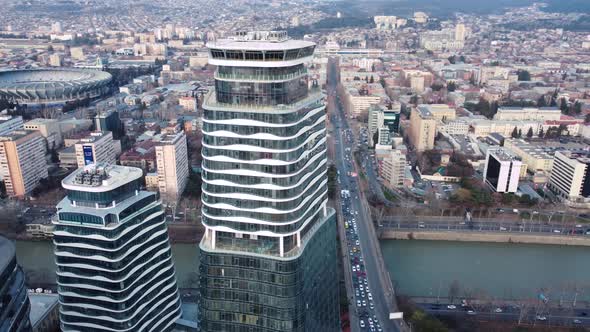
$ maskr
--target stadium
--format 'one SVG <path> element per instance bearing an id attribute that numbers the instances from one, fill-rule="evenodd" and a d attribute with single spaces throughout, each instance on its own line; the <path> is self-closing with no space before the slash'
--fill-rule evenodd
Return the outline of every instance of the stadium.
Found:
<path id="1" fill-rule="evenodd" d="M 106 72 L 95 70 L 88 70 L 67 68 L 69 69 L 38 69 L 7 71 L 0 72 L 0 98 L 4 98 L 14 102 L 30 106 L 50 106 L 62 105 L 67 102 L 87 98 L 96 98 L 108 92 L 108 85 L 112 78 L 110 74 Z"/>

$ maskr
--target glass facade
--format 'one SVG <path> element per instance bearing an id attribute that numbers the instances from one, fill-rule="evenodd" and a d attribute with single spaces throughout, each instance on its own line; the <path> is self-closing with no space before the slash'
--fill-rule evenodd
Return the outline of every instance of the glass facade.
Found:
<path id="1" fill-rule="evenodd" d="M 206 229 L 200 248 L 200 322 L 202 331 L 339 331 L 335 220 L 331 209 L 327 208 L 326 114 L 321 94 L 310 93 L 317 90 L 317 84 L 309 82 L 305 61 L 314 49 L 313 43 L 283 40 L 271 42 L 254 42 L 259 51 L 243 41 L 244 50 L 212 47 L 211 58 L 234 60 L 218 66 L 215 76 L 215 105 L 204 102 L 202 165 L 202 221 Z M 250 61 L 275 61 L 276 65 L 254 64 Z"/>
<path id="2" fill-rule="evenodd" d="M 138 180 L 128 176 L 128 170 L 141 174 L 142 170 L 114 165 L 104 169 L 116 178 L 106 179 L 111 183 L 119 183 L 112 188 L 98 192 L 90 186 L 77 184 L 75 190 L 68 186 L 68 196 L 58 204 L 58 219 L 55 223 L 54 238 L 59 299 L 61 304 L 60 315 L 62 331 L 169 331 L 180 314 L 180 303 L 163 208 L 157 193 L 138 190 Z M 107 207 L 91 207 L 94 199 L 104 202 L 109 198 L 117 202 Z M 79 169 L 63 181 L 66 182 L 85 169 Z M 73 203 L 86 202 L 81 207 Z"/>
<path id="3" fill-rule="evenodd" d="M 30 305 L 25 284 L 25 275 L 21 268 L 17 265 L 15 247 L 8 239 L 0 236 L 0 298 L 2 301 L 0 304 L 0 331 L 5 332 L 27 332 L 31 331 L 31 326 L 29 318 L 30 309 Z"/>

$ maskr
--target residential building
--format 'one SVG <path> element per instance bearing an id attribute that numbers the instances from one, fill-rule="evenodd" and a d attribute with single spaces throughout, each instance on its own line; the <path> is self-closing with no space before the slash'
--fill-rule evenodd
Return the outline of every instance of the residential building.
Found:
<path id="1" fill-rule="evenodd" d="M 0 136 L 3 136 L 11 133 L 12 131 L 17 130 L 22 130 L 23 128 L 23 120 L 21 116 L 0 115 Z"/>
<path id="2" fill-rule="evenodd" d="M 59 295 L 55 293 L 42 292 L 44 293 L 29 293 L 28 295 L 31 306 L 30 315 L 30 319 L 32 328 L 32 332 L 36 332 L 59 331 Z"/>
<path id="3" fill-rule="evenodd" d="M 411 110 L 410 123 L 408 137 L 410 142 L 417 151 L 429 150 L 434 148 L 434 141 L 436 134 L 436 129 L 437 121 L 427 107 L 421 105 Z"/>
<path id="4" fill-rule="evenodd" d="M 396 189 L 404 186 L 405 177 L 407 161 L 406 160 L 406 155 L 399 150 L 391 150 L 388 157 L 384 158 L 381 165 L 381 174 L 380 174 L 384 181 L 384 183 L 387 187 Z"/>
<path id="5" fill-rule="evenodd" d="M 29 317 L 30 309 L 30 303 L 27 296 L 27 289 L 25 283 L 25 274 L 21 267 L 17 264 L 15 246 L 12 241 L 0 235 L 0 297 L 2 300 L 2 305 L 0 305 L 0 331 L 4 332 L 23 331 L 31 331 L 31 325 Z"/>
<path id="6" fill-rule="evenodd" d="M 353 116 L 360 116 L 367 113 L 370 106 L 372 105 L 379 104 L 382 100 L 382 96 L 378 95 L 369 94 L 366 90 L 361 90 L 354 88 L 350 88 L 346 90 L 346 100 L 348 105 L 347 108 Z"/>
<path id="7" fill-rule="evenodd" d="M 549 180 L 548 186 L 559 198 L 572 202 L 582 202 L 586 203 L 590 202 L 590 154 L 586 151 L 572 152 L 574 151 L 557 151 L 554 156 L 553 166 Z"/>
<path id="8" fill-rule="evenodd" d="M 183 110 L 191 112 L 196 112 L 197 110 L 197 100 L 195 97 L 189 96 L 179 97 L 179 104 L 182 108 Z"/>
<path id="9" fill-rule="evenodd" d="M 24 124 L 24 130 L 33 130 L 37 131 L 46 139 L 48 148 L 57 148 L 63 144 L 63 141 L 60 126 L 58 121 L 54 119 L 36 118 L 25 123 Z"/>
<path id="10" fill-rule="evenodd" d="M 316 45 L 311 42 L 288 39 L 286 32 L 246 32 L 208 44 L 210 55 L 209 63 L 217 67 L 215 87 L 204 99 L 202 167 L 203 195 L 202 221 L 206 231 L 200 244 L 200 300 L 199 317 L 202 332 L 219 331 L 340 331 L 335 213 L 327 204 L 326 112 L 320 87 L 315 81 L 309 86 L 306 66 L 310 61 Z M 248 305 L 239 305 L 238 299 Z"/>
<path id="11" fill-rule="evenodd" d="M 176 205 L 188 182 L 189 171 L 186 134 L 182 130 L 171 134 L 165 134 L 161 137 L 159 142 L 156 146 L 156 166 L 158 177 L 158 188 L 164 202 L 171 205 Z"/>
<path id="12" fill-rule="evenodd" d="M 93 132 L 88 136 L 80 140 L 75 144 L 75 148 L 78 167 L 83 167 L 87 165 L 101 163 L 116 164 L 116 150 L 115 143 L 113 140 L 112 132 L 100 131 L 102 132 Z"/>
<path id="13" fill-rule="evenodd" d="M 499 148 L 497 149 L 488 149 L 486 157 L 483 176 L 485 183 L 491 187 L 494 191 L 502 193 L 515 193 L 518 188 L 518 184 L 521 172 L 522 163 L 521 160 L 504 149 Z"/>
<path id="14" fill-rule="evenodd" d="M 142 169 L 121 166 L 94 163 L 77 169 L 61 182 L 68 195 L 57 205 L 58 217 L 54 222 L 55 261 L 57 265 L 57 282 L 60 299 L 60 320 L 62 331 L 171 331 L 173 324 L 180 316 L 180 303 L 165 219 L 165 213 L 157 193 L 141 190 Z"/>
<path id="15" fill-rule="evenodd" d="M 420 108 L 427 109 L 433 117 L 436 120 L 444 122 L 452 120 L 455 120 L 456 116 L 456 110 L 453 108 L 445 104 L 422 104 L 417 106 Z"/>
<path id="16" fill-rule="evenodd" d="M 47 163 L 45 159 L 46 151 L 46 145 L 45 141 L 38 131 L 14 131 L 8 135 L 0 137 L 0 170 L 6 186 L 6 191 L 9 196 L 22 198 L 30 194 L 37 186 L 41 180 L 48 177 Z"/>

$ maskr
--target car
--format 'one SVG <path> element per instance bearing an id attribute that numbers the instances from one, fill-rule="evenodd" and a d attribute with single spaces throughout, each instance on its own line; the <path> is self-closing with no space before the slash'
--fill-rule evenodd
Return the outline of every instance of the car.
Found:
<path id="1" fill-rule="evenodd" d="M 578 228 L 582 228 L 583 226 L 580 224 L 578 224 L 574 227 Z"/>
<path id="2" fill-rule="evenodd" d="M 536 318 L 536 320 L 542 321 L 546 321 L 547 319 L 546 317 L 541 315 L 537 315 Z"/>
<path id="3" fill-rule="evenodd" d="M 370 293 L 368 293 L 368 296 L 367 296 L 369 300 L 373 300 L 372 294 Z"/>
<path id="4" fill-rule="evenodd" d="M 374 303 L 373 302 L 369 302 L 369 308 L 372 310 L 374 310 Z"/>
<path id="5" fill-rule="evenodd" d="M 367 304 L 365 300 L 362 300 L 362 306 L 365 307 L 367 306 Z"/>
<path id="6" fill-rule="evenodd" d="M 499 230 L 502 231 L 507 231 L 507 228 L 505 227 L 500 227 Z"/>
<path id="7" fill-rule="evenodd" d="M 373 325 L 373 321 L 372 318 L 369 317 L 368 320 L 369 325 Z"/>
<path id="8" fill-rule="evenodd" d="M 579 325 L 577 324 L 582 324 L 582 321 L 578 319 L 574 319 L 573 322 L 573 324 Z"/>
<path id="9" fill-rule="evenodd" d="M 513 213 L 517 213 L 520 211 L 517 209 L 513 209 Z"/>
<path id="10" fill-rule="evenodd" d="M 425 228 L 425 225 L 423 224 L 419 224 L 418 227 L 421 228 Z"/>
<path id="11" fill-rule="evenodd" d="M 360 300 L 357 300 L 356 305 L 357 303 L 357 307 L 361 307 L 361 303 Z"/>
<path id="12" fill-rule="evenodd" d="M 449 305 L 448 304 L 447 309 L 453 310 L 457 308 L 455 305 Z"/>
<path id="13" fill-rule="evenodd" d="M 478 313 L 473 310 L 468 310 L 467 313 L 469 315 L 475 315 Z"/>
<path id="14" fill-rule="evenodd" d="M 497 313 L 501 313 L 504 311 L 502 309 L 498 307 L 499 308 L 497 308 L 493 311 Z"/>
<path id="15" fill-rule="evenodd" d="M 360 327 L 363 328 L 366 326 L 364 320 L 360 320 Z"/>
<path id="16" fill-rule="evenodd" d="M 561 231 L 556 229 L 555 230 L 554 228 L 553 233 L 561 233 Z"/>

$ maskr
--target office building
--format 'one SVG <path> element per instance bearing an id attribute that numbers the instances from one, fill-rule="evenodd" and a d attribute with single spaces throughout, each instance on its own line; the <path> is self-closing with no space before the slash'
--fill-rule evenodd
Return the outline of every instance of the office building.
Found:
<path id="1" fill-rule="evenodd" d="M 549 181 L 548 186 L 561 199 L 573 202 L 588 202 L 590 197 L 590 154 L 586 151 L 575 152 L 569 151 L 557 151 L 554 156 L 553 165 Z"/>
<path id="2" fill-rule="evenodd" d="M 430 150 L 434 148 L 434 141 L 436 134 L 436 125 L 437 121 L 427 107 L 418 106 L 417 108 L 412 109 L 408 136 L 410 142 L 414 147 L 418 151 Z"/>
<path id="3" fill-rule="evenodd" d="M 14 131 L 8 135 L 0 137 L 0 170 L 6 186 L 6 191 L 9 196 L 23 198 L 29 195 L 37 186 L 40 180 L 48 177 L 47 164 L 45 159 L 46 151 L 46 144 L 44 139 L 38 132 L 22 130 L 23 131 Z"/>
<path id="4" fill-rule="evenodd" d="M 0 136 L 3 136 L 11 133 L 12 131 L 17 130 L 22 130 L 23 128 L 23 120 L 21 116 L 0 115 Z"/>
<path id="5" fill-rule="evenodd" d="M 25 274 L 22 269 L 17 263 L 15 246 L 11 241 L 4 237 L 0 236 L 0 298 L 2 301 L 0 304 L 0 331 L 5 332 L 10 332 L 31 331 L 31 326 L 29 318 L 30 308 L 30 303 L 27 296 L 27 289 L 25 283 Z"/>
<path id="6" fill-rule="evenodd" d="M 494 191 L 502 193 L 515 193 L 518 188 L 518 184 L 521 172 L 522 163 L 520 159 L 505 150 L 506 149 L 490 149 L 487 151 L 483 176 L 485 183 L 491 187 Z"/>
<path id="7" fill-rule="evenodd" d="M 125 135 L 124 130 L 124 125 L 120 119 L 118 111 L 112 110 L 106 110 L 98 113 L 95 117 L 95 123 L 96 131 L 108 131 L 112 132 L 113 138 L 116 140 L 120 138 Z"/>
<path id="8" fill-rule="evenodd" d="M 504 142 L 504 148 L 510 150 L 515 155 L 521 158 L 522 162 L 527 165 L 527 170 L 531 173 L 543 172 L 548 173 L 552 170 L 555 151 L 560 148 L 546 146 L 542 144 L 528 142 L 522 139 L 506 139 Z"/>
<path id="9" fill-rule="evenodd" d="M 209 43 L 210 64 L 217 66 L 215 89 L 204 98 L 202 181 L 202 217 L 205 233 L 200 245 L 200 317 L 201 331 L 209 332 L 216 331 L 340 331 L 336 243 L 335 211 L 327 206 L 326 112 L 318 82 L 308 82 L 307 66 L 315 49 L 315 43 L 288 39 L 285 32 L 254 32 L 236 34 L 232 38 Z"/>
<path id="10" fill-rule="evenodd" d="M 93 132 L 88 136 L 79 140 L 75 145 L 76 156 L 78 167 L 83 167 L 87 165 L 100 163 L 115 164 L 116 162 L 116 147 L 113 138 L 112 132 L 100 131 L 102 132 Z"/>
<path id="11" fill-rule="evenodd" d="M 179 104 L 182 108 L 184 110 L 190 112 L 196 112 L 197 110 L 197 99 L 194 97 L 189 96 L 179 97 Z"/>
<path id="12" fill-rule="evenodd" d="M 46 139 L 48 149 L 56 148 L 62 145 L 63 143 L 60 126 L 58 120 L 52 119 L 38 118 L 34 119 L 24 123 L 24 129 L 37 131 Z"/>
<path id="13" fill-rule="evenodd" d="M 156 152 L 156 165 L 158 180 L 158 189 L 164 202 L 170 205 L 176 205 L 188 182 L 189 170 L 186 135 L 181 130 L 175 133 L 167 134 L 162 135 L 158 144 L 155 148 Z"/>
<path id="14" fill-rule="evenodd" d="M 106 164 L 92 164 L 76 170 L 61 182 L 68 195 L 57 206 L 57 218 L 54 222 L 55 261 L 57 265 L 57 281 L 60 300 L 60 318 L 62 331 L 152 331 L 156 332 L 169 331 L 174 323 L 180 316 L 180 303 L 163 208 L 157 193 L 140 190 L 142 174 L 142 169 Z"/>

